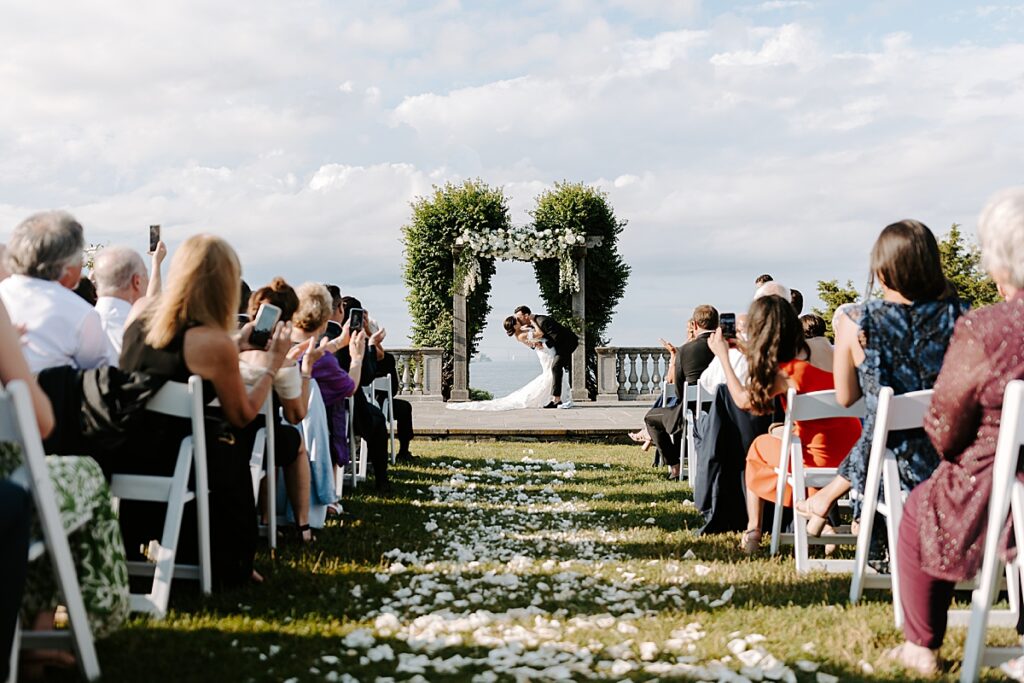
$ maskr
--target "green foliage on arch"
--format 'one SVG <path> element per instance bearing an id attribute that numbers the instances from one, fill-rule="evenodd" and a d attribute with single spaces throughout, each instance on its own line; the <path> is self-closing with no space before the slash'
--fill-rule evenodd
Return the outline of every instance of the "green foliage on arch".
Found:
<path id="1" fill-rule="evenodd" d="M 490 233 L 509 229 L 510 221 L 507 200 L 501 188 L 493 188 L 478 179 L 457 184 L 447 183 L 442 187 L 434 187 L 433 194 L 412 201 L 412 214 L 409 224 L 402 228 L 406 258 L 404 277 L 413 324 L 411 341 L 418 346 L 443 348 L 443 384 L 446 396 L 451 386 L 453 369 L 452 298 L 457 277 L 452 251 L 457 238 L 467 230 L 476 233 Z M 478 284 L 467 298 L 467 330 L 470 357 L 474 353 L 491 309 L 489 298 L 492 277 L 495 271 L 493 259 L 481 259 Z"/>
<path id="2" fill-rule="evenodd" d="M 532 212 L 535 230 L 559 232 L 565 231 L 603 237 L 603 244 L 587 251 L 585 279 L 586 337 L 588 368 L 588 389 L 592 397 L 596 394 L 596 347 L 608 344 L 605 335 L 617 305 L 624 293 L 631 270 L 618 251 L 617 243 L 627 221 L 617 219 L 604 191 L 579 183 L 561 182 L 537 197 L 535 208 Z M 560 287 L 559 264 L 557 260 L 548 259 L 535 262 L 534 267 L 547 312 L 559 320 L 571 321 L 578 332 L 580 323 L 572 318 L 572 295 Z"/>

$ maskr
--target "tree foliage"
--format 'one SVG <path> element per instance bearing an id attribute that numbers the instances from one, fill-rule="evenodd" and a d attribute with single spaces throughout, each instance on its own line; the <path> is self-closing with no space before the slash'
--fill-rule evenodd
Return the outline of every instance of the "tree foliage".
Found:
<path id="1" fill-rule="evenodd" d="M 961 297 L 967 301 L 975 308 L 999 302 L 1001 299 L 995 283 L 982 268 L 980 250 L 977 245 L 964 239 L 959 224 L 954 223 L 938 245 L 942 258 L 943 270 L 947 278 L 954 286 Z"/>
<path id="2" fill-rule="evenodd" d="M 493 188 L 478 179 L 435 187 L 432 194 L 413 201 L 411 222 L 402 228 L 406 257 L 404 276 L 412 320 L 412 341 L 416 346 L 443 347 L 443 384 L 445 396 L 449 393 L 453 375 L 453 318 L 452 303 L 455 268 L 453 253 L 456 237 L 468 229 L 474 232 L 490 232 L 509 228 L 510 222 L 507 200 L 501 188 Z M 493 259 L 482 259 L 480 266 L 481 281 L 467 299 L 467 332 L 470 357 L 475 352 L 491 308 L 489 301 L 491 278 L 495 271 Z"/>
<path id="3" fill-rule="evenodd" d="M 814 308 L 813 312 L 823 318 L 826 324 L 826 335 L 830 340 L 834 340 L 834 331 L 832 325 L 832 320 L 835 312 L 842 304 L 854 303 L 860 300 L 861 296 L 851 280 L 846 281 L 845 286 L 841 286 L 837 279 L 826 281 L 818 281 L 817 286 L 818 297 L 824 304 L 824 308 Z"/>
<path id="4" fill-rule="evenodd" d="M 604 192 L 580 183 L 563 182 L 537 196 L 535 209 L 531 212 L 536 230 L 555 230 L 568 227 L 574 232 L 604 237 L 603 244 L 587 251 L 585 274 L 586 352 L 588 363 L 588 388 L 592 396 L 596 394 L 596 347 L 607 344 L 605 333 L 611 321 L 615 308 L 623 295 L 631 269 L 623 260 L 617 248 L 618 238 L 627 223 L 616 218 Z M 557 260 L 547 259 L 533 264 L 547 312 L 562 321 L 572 321 L 572 325 L 579 331 L 579 322 L 572 318 L 572 295 L 559 288 L 559 265 Z"/>

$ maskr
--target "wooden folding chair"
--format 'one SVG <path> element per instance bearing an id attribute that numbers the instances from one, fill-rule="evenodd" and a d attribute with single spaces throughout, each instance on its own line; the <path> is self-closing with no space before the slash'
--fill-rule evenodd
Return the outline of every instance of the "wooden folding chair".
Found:
<path id="1" fill-rule="evenodd" d="M 198 579 L 203 594 L 210 595 L 212 587 L 207 466 L 202 379 L 194 374 L 187 383 L 167 382 L 147 405 L 147 410 L 174 417 L 190 420 L 192 432 L 182 439 L 173 476 L 117 474 L 112 477 L 111 490 L 116 499 L 165 503 L 167 508 L 161 540 L 150 543 L 149 562 L 128 562 L 129 575 L 153 576 L 150 593 L 144 595 L 131 594 L 131 609 L 163 618 L 166 614 L 172 579 L 177 578 Z M 199 565 L 176 564 L 179 535 L 185 505 L 193 500 L 196 504 L 199 547 Z M 190 470 L 195 465 L 195 487 L 189 490 Z"/>
<path id="2" fill-rule="evenodd" d="M 989 612 L 997 594 L 1000 571 L 1000 542 L 1007 515 L 1011 512 L 1017 552 L 1024 548 L 1024 485 L 1016 477 L 1022 447 L 1024 443 L 1024 380 L 1015 380 L 1007 384 L 1004 396 L 996 454 L 993 465 L 992 488 L 988 511 L 988 521 L 978 585 L 974 590 L 960 679 L 961 683 L 972 683 L 977 680 L 982 664 L 993 666 L 1022 654 L 1021 648 L 985 648 L 985 637 L 989 624 Z M 1019 553 L 1014 564 L 1021 562 Z M 1020 575 L 1018 567 L 1014 580 Z"/>
<path id="3" fill-rule="evenodd" d="M 43 538 L 30 543 L 28 561 L 34 561 L 45 553 L 49 554 L 57 585 L 68 612 L 69 626 L 67 630 L 16 632 L 10 659 L 11 663 L 11 681 L 16 678 L 18 649 L 73 649 L 84 679 L 94 681 L 100 677 L 99 663 L 68 541 L 68 535 L 88 522 L 91 515 L 84 515 L 65 528 L 57 505 L 55 492 L 48 470 L 28 387 L 22 381 L 13 381 L 0 390 L 0 441 L 16 444 L 21 449 L 24 463 L 9 479 L 23 487 L 32 495 Z"/>
<path id="4" fill-rule="evenodd" d="M 796 389 L 790 388 L 787 394 L 786 404 L 787 408 L 781 443 L 779 465 L 776 469 L 777 485 L 772 530 L 771 555 L 777 554 L 781 542 L 793 543 L 797 572 L 803 573 L 815 568 L 831 571 L 850 571 L 852 563 L 848 561 L 814 560 L 809 559 L 809 545 L 843 544 L 852 546 L 857 540 L 847 529 L 839 529 L 840 533 L 811 538 L 807 535 L 805 518 L 793 513 L 794 534 L 783 534 L 781 530 L 785 489 L 788 483 L 793 489 L 793 507 L 807 498 L 807 488 L 821 488 L 837 475 L 838 468 L 809 468 L 804 466 L 802 443 L 794 432 L 795 423 L 834 418 L 862 418 L 864 413 L 864 401 L 860 400 L 850 407 L 841 406 L 836 402 L 834 390 L 797 394 Z"/>

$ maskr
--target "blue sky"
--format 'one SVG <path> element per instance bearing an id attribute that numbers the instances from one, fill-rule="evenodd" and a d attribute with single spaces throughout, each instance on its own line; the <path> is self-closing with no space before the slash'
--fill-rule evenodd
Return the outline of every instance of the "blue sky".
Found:
<path id="1" fill-rule="evenodd" d="M 907 216 L 921 219 L 940 234 L 954 221 L 971 229 L 984 200 L 999 188 L 1020 183 L 1024 136 L 1024 3 L 774 1 L 739 3 L 622 0 L 500 3 L 440 2 L 137 2 L 0 3 L 0 217 L 0 238 L 31 210 L 68 207 L 84 221 L 90 241 L 145 246 L 147 224 L 161 222 L 172 246 L 191 233 L 214 230 L 232 240 L 254 285 L 280 274 L 292 281 L 331 280 L 359 297 L 402 346 L 409 326 L 401 274 L 400 226 L 409 218 L 408 202 L 437 183 L 476 176 L 505 189 L 519 224 L 538 193 L 559 179 L 579 180 L 605 189 L 618 215 L 630 222 L 620 246 L 635 272 L 610 332 L 614 344 L 637 345 L 678 337 L 693 306 L 710 302 L 727 311 L 746 308 L 754 276 L 765 271 L 812 296 L 817 279 L 864 280 L 868 248 L 883 225 Z M 494 356 L 509 344 L 494 325 L 515 303 L 539 303 L 528 265 L 502 264 L 495 284 L 493 321 L 483 346 Z"/>

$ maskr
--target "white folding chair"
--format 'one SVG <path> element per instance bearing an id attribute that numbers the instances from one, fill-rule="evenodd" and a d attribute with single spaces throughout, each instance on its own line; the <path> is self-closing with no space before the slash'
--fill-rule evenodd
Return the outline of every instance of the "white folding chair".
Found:
<path id="1" fill-rule="evenodd" d="M 250 460 L 250 467 L 254 497 L 258 507 L 261 480 L 266 479 L 267 525 L 260 525 L 261 532 L 267 535 L 269 547 L 275 550 L 277 546 L 277 504 L 276 487 L 277 481 L 275 455 L 275 425 L 276 417 L 273 411 L 273 395 L 270 391 L 261 410 L 266 425 L 257 431 Z"/>
<path id="2" fill-rule="evenodd" d="M 13 381 L 0 390 L 0 440 L 20 446 L 24 462 L 9 479 L 29 491 L 33 499 L 43 538 L 29 544 L 29 562 L 37 559 L 45 553 L 49 554 L 57 586 L 67 609 L 70 624 L 67 630 L 16 632 L 10 659 L 11 664 L 10 677 L 15 681 L 19 649 L 46 649 L 61 648 L 74 650 L 83 677 L 92 682 L 100 677 L 99 663 L 68 541 L 68 534 L 84 525 L 91 517 L 87 515 L 75 521 L 68 530 L 63 523 L 47 467 L 29 390 L 23 381 Z"/>
<path id="3" fill-rule="evenodd" d="M 347 467 L 352 487 L 356 488 L 359 482 L 367 480 L 367 469 L 368 447 L 363 440 L 356 436 L 354 429 L 354 397 L 348 397 L 348 431 L 350 463 Z M 338 495 L 341 495 L 339 490 Z"/>
<path id="4" fill-rule="evenodd" d="M 810 560 L 808 545 L 844 544 L 851 545 L 856 542 L 856 537 L 849 533 L 840 533 L 819 537 L 809 538 L 806 529 L 806 520 L 794 512 L 793 517 L 794 534 L 781 534 L 785 488 L 788 483 L 793 491 L 792 500 L 794 508 L 807 497 L 807 487 L 819 488 L 827 484 L 838 472 L 837 468 L 809 468 L 804 466 L 802 444 L 794 429 L 795 423 L 834 418 L 861 418 L 864 413 L 864 402 L 860 400 L 850 407 L 841 406 L 836 402 L 834 390 L 797 394 L 796 389 L 790 388 L 787 394 L 786 404 L 787 408 L 781 443 L 779 464 L 776 469 L 777 485 L 772 529 L 771 554 L 776 555 L 782 542 L 793 542 L 797 572 L 803 573 L 815 568 L 831 571 L 850 571 L 850 561 Z"/>
<path id="5" fill-rule="evenodd" d="M 922 428 L 933 394 L 933 390 L 921 390 L 896 396 L 890 387 L 883 387 L 879 394 L 877 413 L 861 510 L 860 521 L 850 594 L 851 603 L 857 604 L 865 588 L 891 588 L 893 596 L 894 622 L 896 628 L 902 628 L 904 618 L 900 594 L 897 545 L 898 535 L 904 500 L 898 467 L 894 454 L 886 446 L 890 432 Z M 867 565 L 874 520 L 876 512 L 885 516 L 889 549 L 889 574 L 871 573 Z M 1010 596 L 1010 609 L 989 612 L 990 625 L 1010 627 L 1017 625 L 1017 584 L 1014 567 L 1006 567 L 1006 589 Z M 966 610 L 949 610 L 948 626 L 963 626 L 967 624 L 970 612 Z M 973 586 L 973 582 L 958 583 L 958 589 L 967 590 Z M 886 501 L 880 503 L 878 494 L 881 485 Z"/>
<path id="6" fill-rule="evenodd" d="M 390 461 L 393 465 L 396 459 L 395 440 L 395 423 L 392 388 L 391 376 L 376 377 L 371 385 L 364 388 L 365 394 L 372 405 L 378 405 L 376 397 L 378 391 L 387 395 L 380 406 L 388 426 L 389 438 L 389 449 Z"/>
<path id="7" fill-rule="evenodd" d="M 166 415 L 191 420 L 191 433 L 182 439 L 173 476 L 117 474 L 112 477 L 111 492 L 116 499 L 165 503 L 167 508 L 161 540 L 150 544 L 147 562 L 128 562 L 129 575 L 153 576 L 150 593 L 144 595 L 131 594 L 131 611 L 144 612 L 162 619 L 166 614 L 172 578 L 198 579 L 203 594 L 210 595 L 212 588 L 207 465 L 202 380 L 194 374 L 187 383 L 167 382 L 147 405 L 147 410 Z M 196 502 L 199 549 L 198 566 L 175 563 L 179 536 L 185 505 L 192 500 Z M 190 469 L 195 466 L 195 487 L 189 491 Z"/>
<path id="8" fill-rule="evenodd" d="M 988 521 L 981 568 L 977 587 L 974 591 L 960 679 L 962 683 L 977 681 L 982 663 L 993 666 L 1023 653 L 1020 648 L 985 648 L 986 629 L 990 624 L 988 614 L 997 593 L 1001 561 L 999 555 L 1002 532 L 1009 512 L 1012 516 L 1014 535 L 1018 553 L 1024 546 L 1024 486 L 1016 477 L 1021 450 L 1024 445 L 1024 381 L 1016 380 L 1008 383 L 1004 396 L 996 453 L 993 465 L 992 488 L 988 511 Z M 1014 564 L 1021 562 L 1019 554 Z"/>

